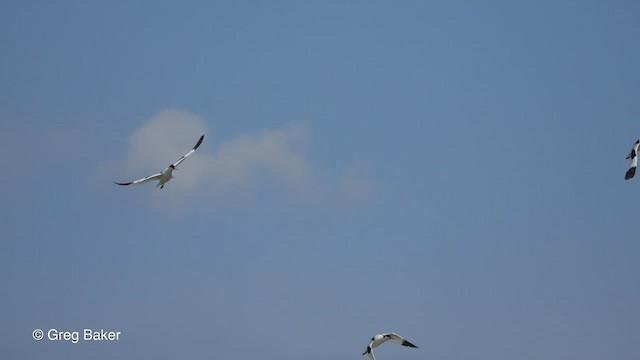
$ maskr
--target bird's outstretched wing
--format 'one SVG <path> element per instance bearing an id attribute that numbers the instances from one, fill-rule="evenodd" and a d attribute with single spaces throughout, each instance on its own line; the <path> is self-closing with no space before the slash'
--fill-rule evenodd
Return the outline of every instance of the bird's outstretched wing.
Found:
<path id="1" fill-rule="evenodd" d="M 387 336 L 390 340 L 403 346 L 404 346 L 416 348 L 418 347 L 416 346 L 405 339 L 403 338 L 399 335 L 395 333 L 388 333 Z"/>
<path id="2" fill-rule="evenodd" d="M 627 155 L 626 159 L 629 159 L 636 155 L 636 151 L 637 152 L 640 145 L 640 140 L 637 140 L 634 144 L 633 148 L 632 149 L 628 155 Z"/>
<path id="3" fill-rule="evenodd" d="M 628 159 L 630 159 L 630 165 L 628 170 L 625 175 L 625 180 L 628 180 L 634 177 L 635 174 L 638 161 L 637 153 L 638 143 L 636 143 L 636 144 L 627 158 Z"/>
<path id="4" fill-rule="evenodd" d="M 203 141 L 204 137 L 204 133 L 199 139 L 195 146 L 186 154 L 173 164 L 174 166 L 175 167 L 176 167 L 181 163 L 189 156 L 193 153 L 194 153 L 196 149 L 200 146 Z"/>
<path id="5" fill-rule="evenodd" d="M 373 341 L 374 340 L 372 340 L 367 347 L 367 348 L 363 354 L 361 355 L 363 355 L 367 354 L 369 359 L 370 360 L 375 360 L 375 356 L 374 356 L 372 347 Z"/>
<path id="6" fill-rule="evenodd" d="M 369 349 L 368 353 L 367 353 L 369 360 L 376 360 L 375 357 L 375 356 L 372 349 Z"/>
<path id="7" fill-rule="evenodd" d="M 126 186 L 127 185 L 135 185 L 158 179 L 161 177 L 162 173 L 157 173 L 143 178 L 126 183 L 122 183 L 114 182 L 115 184 L 120 185 Z"/>

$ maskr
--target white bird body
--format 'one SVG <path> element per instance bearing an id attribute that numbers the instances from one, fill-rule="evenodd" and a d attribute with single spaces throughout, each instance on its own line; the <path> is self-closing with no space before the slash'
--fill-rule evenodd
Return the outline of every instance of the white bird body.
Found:
<path id="1" fill-rule="evenodd" d="M 628 180 L 634 177 L 636 171 L 638 160 L 637 153 L 638 155 L 638 150 L 640 146 L 640 140 L 637 140 L 634 145 L 632 149 L 626 159 L 630 159 L 630 165 L 625 175 L 625 180 Z"/>
<path id="2" fill-rule="evenodd" d="M 174 170 L 176 170 L 178 165 L 184 161 L 187 157 L 194 153 L 196 149 L 200 146 L 204 138 L 203 134 L 199 139 L 195 146 L 186 154 L 173 164 L 169 165 L 164 171 L 136 180 L 126 183 L 122 183 L 114 182 L 115 184 L 122 185 L 136 185 L 144 183 L 155 180 L 158 180 L 158 184 L 156 186 L 162 189 L 166 183 L 172 179 Z"/>
<path id="3" fill-rule="evenodd" d="M 165 183 L 172 179 L 173 177 L 173 172 L 175 169 L 175 167 L 169 166 L 161 173 L 160 172 L 160 176 L 158 179 L 159 181 L 156 187 L 163 187 Z"/>
<path id="4" fill-rule="evenodd" d="M 365 352 L 364 351 L 363 355 L 367 354 L 370 360 L 375 360 L 375 356 L 372 349 L 378 346 L 387 341 L 391 341 L 404 346 L 416 348 L 418 347 L 403 338 L 399 335 L 395 333 L 385 333 L 383 334 L 378 334 L 373 337 L 370 341 Z"/>

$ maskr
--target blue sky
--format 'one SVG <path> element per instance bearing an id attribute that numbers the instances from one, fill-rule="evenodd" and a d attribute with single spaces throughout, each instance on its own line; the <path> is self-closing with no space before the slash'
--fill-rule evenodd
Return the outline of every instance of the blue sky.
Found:
<path id="1" fill-rule="evenodd" d="M 637 359 L 640 339 L 640 253 L 637 204 L 640 178 L 624 182 L 628 151 L 640 134 L 640 4 L 629 1 L 540 1 L 517 4 L 509 1 L 193 2 L 4 2 L 0 6 L 0 145 L 4 169 L 0 182 L 0 286 L 0 356 L 9 359 L 174 359 L 360 359 L 370 337 L 379 332 L 396 331 L 421 348 L 411 349 L 385 345 L 376 349 L 378 359 Z M 122 331 L 118 342 L 36 342 L 30 335 L 35 328 L 80 331 L 85 328 Z M 161 170 L 187 151 L 204 132 L 206 140 L 164 188 L 115 186 L 111 181 L 128 181 Z"/>

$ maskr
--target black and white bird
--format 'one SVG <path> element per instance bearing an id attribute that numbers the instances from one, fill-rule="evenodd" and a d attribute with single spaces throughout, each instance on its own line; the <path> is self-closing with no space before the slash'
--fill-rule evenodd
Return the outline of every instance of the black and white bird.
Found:
<path id="1" fill-rule="evenodd" d="M 640 144 L 640 140 L 637 140 L 634 145 L 632 149 L 626 159 L 630 159 L 630 166 L 628 170 L 625 175 L 625 180 L 628 180 L 634 177 L 636 170 L 638 159 L 637 160 L 637 155 Z"/>
<path id="2" fill-rule="evenodd" d="M 391 341 L 407 347 L 417 348 L 418 347 L 403 338 L 399 335 L 395 333 L 387 333 L 383 334 L 378 334 L 373 337 L 369 343 L 366 350 L 362 355 L 368 354 L 369 360 L 376 360 L 372 349 L 387 341 Z"/>
<path id="3" fill-rule="evenodd" d="M 140 179 L 125 183 L 114 182 L 115 184 L 124 186 L 129 185 L 136 185 L 144 183 L 155 180 L 158 180 L 158 184 L 156 186 L 162 189 L 167 182 L 173 178 L 173 171 L 177 169 L 177 166 L 185 160 L 189 156 L 194 153 L 196 149 L 200 146 L 204 138 L 203 134 L 199 139 L 195 146 L 187 153 L 174 163 L 170 165 L 163 171 Z"/>

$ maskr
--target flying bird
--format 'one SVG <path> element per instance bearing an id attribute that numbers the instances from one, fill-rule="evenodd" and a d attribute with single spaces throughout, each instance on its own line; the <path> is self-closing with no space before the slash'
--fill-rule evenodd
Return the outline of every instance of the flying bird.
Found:
<path id="1" fill-rule="evenodd" d="M 634 145 L 632 149 L 626 159 L 630 159 L 630 166 L 628 170 L 625 175 L 625 180 L 628 180 L 634 177 L 636 170 L 638 159 L 637 160 L 637 155 L 638 149 L 640 145 L 640 140 L 637 140 Z"/>
<path id="2" fill-rule="evenodd" d="M 144 183 L 155 180 L 159 181 L 156 187 L 163 188 L 165 184 L 173 178 L 173 171 L 177 170 L 177 166 L 185 160 L 189 156 L 194 153 L 196 149 L 200 146 L 204 138 L 203 134 L 199 139 L 195 146 L 187 153 L 179 159 L 174 163 L 170 165 L 163 171 L 140 179 L 125 183 L 114 182 L 115 184 L 124 186 L 129 185 L 136 185 Z"/>
<path id="3" fill-rule="evenodd" d="M 404 346 L 415 348 L 419 348 L 403 338 L 399 335 L 395 333 L 386 333 L 384 334 L 378 334 L 373 337 L 369 343 L 366 350 L 362 355 L 368 354 L 369 360 L 375 360 L 375 357 L 372 349 L 389 340 Z"/>

